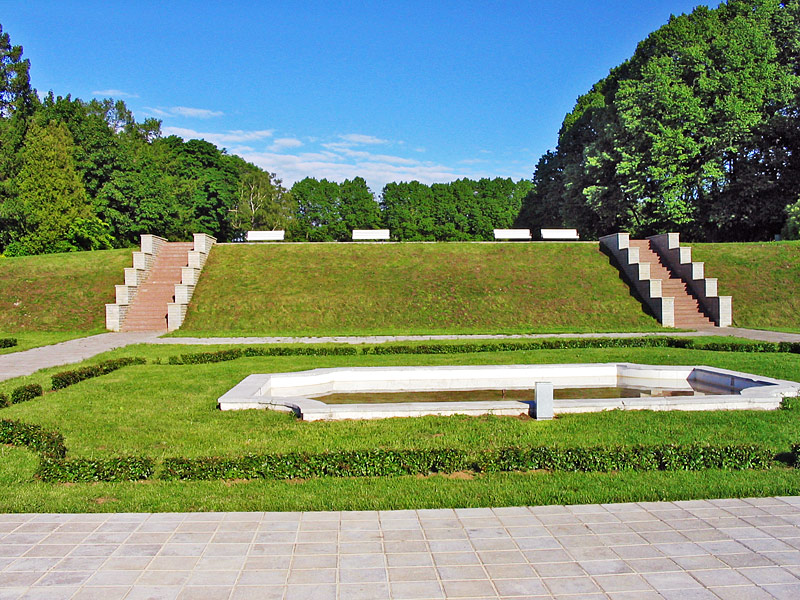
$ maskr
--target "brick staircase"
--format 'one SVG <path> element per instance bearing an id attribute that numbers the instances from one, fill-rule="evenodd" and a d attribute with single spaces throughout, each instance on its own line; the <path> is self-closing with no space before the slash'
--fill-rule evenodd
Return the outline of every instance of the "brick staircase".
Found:
<path id="1" fill-rule="evenodd" d="M 188 263 L 188 252 L 193 249 L 193 242 L 170 242 L 163 245 L 156 256 L 147 277 L 140 287 L 138 292 L 127 313 L 120 331 L 167 331 L 167 304 L 174 301 L 175 285 L 181 283 L 182 267 L 186 267 Z"/>
<path id="2" fill-rule="evenodd" d="M 714 323 L 702 312 L 698 301 L 692 294 L 682 279 L 673 275 L 671 271 L 663 264 L 659 256 L 652 248 L 649 240 L 636 240 L 630 239 L 628 245 L 639 249 L 639 263 L 650 263 L 650 279 L 661 279 L 662 297 L 674 297 L 674 326 L 679 328 L 698 329 L 715 327 Z"/>

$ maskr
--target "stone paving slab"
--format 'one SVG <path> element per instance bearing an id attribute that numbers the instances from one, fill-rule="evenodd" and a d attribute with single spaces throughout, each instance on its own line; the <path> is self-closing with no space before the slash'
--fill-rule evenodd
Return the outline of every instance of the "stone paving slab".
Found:
<path id="1" fill-rule="evenodd" d="M 593 505 L 387 511 L 273 513 L 0 514 L 0 599 L 45 598 L 49 600 L 70 599 L 243 600 L 247 599 L 386 600 L 565 598 L 630 600 L 800 598 L 800 497 L 759 498 Z"/>

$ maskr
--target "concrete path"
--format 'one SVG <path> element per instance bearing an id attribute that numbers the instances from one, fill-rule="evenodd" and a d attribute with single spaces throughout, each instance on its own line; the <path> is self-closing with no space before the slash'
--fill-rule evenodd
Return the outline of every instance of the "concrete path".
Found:
<path id="1" fill-rule="evenodd" d="M 209 345 L 218 344 L 319 344 L 332 343 L 357 345 L 362 344 L 377 344 L 391 342 L 461 341 L 498 340 L 516 340 L 558 338 L 604 338 L 609 337 L 622 338 L 660 336 L 692 336 L 717 335 L 716 330 L 679 332 L 657 332 L 591 333 L 527 334 L 453 334 L 431 335 L 394 335 L 348 336 L 290 337 L 285 336 L 265 337 L 223 337 L 209 338 L 187 337 L 170 337 L 157 339 L 152 343 L 163 344 Z"/>
<path id="2" fill-rule="evenodd" d="M 84 514 L 0 514 L 0 599 L 37 598 L 43 599 L 270 600 L 508 599 L 537 598 L 647 600 L 800 598 L 800 497 L 594 505 L 388 511 L 277 513 Z"/>
<path id="3" fill-rule="evenodd" d="M 751 329 L 729 327 L 719 331 L 725 331 L 724 335 L 745 338 L 762 341 L 779 342 L 783 341 L 790 342 L 800 342 L 800 334 L 788 333 L 764 330 L 755 330 Z"/>
<path id="4" fill-rule="evenodd" d="M 25 351 L 0 355 L 0 381 L 31 374 L 40 369 L 50 367 L 80 362 L 103 352 L 132 344 L 151 342 L 157 339 L 160 332 L 148 333 L 106 333 L 67 341 L 52 345 L 32 349 Z"/>
<path id="5" fill-rule="evenodd" d="M 20 352 L 0 355 L 0 381 L 32 373 L 43 368 L 79 362 L 106 351 L 132 344 L 142 343 L 198 345 L 231 344 L 315 344 L 328 343 L 351 344 L 377 344 L 389 342 L 409 342 L 471 340 L 517 340 L 551 338 L 591 338 L 614 337 L 622 338 L 656 336 L 694 336 L 725 335 L 765 341 L 785 341 L 800 342 L 800 334 L 795 334 L 736 328 L 725 328 L 685 332 L 574 333 L 558 334 L 523 334 L 431 335 L 294 337 L 233 337 L 203 338 L 187 337 L 159 338 L 160 332 L 107 333 L 73 340 Z"/>

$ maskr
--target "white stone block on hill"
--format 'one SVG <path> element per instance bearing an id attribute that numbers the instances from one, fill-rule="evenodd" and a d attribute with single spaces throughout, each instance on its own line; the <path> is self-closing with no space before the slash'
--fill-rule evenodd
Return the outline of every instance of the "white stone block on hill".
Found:
<path id="1" fill-rule="evenodd" d="M 366 240 L 390 240 L 390 229 L 379 229 L 367 230 L 355 229 L 352 233 L 352 237 L 353 241 Z"/>
<path id="2" fill-rule="evenodd" d="M 493 231 L 495 240 L 532 240 L 532 235 L 530 229 L 494 229 Z"/>
<path id="3" fill-rule="evenodd" d="M 273 230 L 271 231 L 247 231 L 246 236 L 246 241 L 250 242 L 265 241 L 283 241 L 285 238 L 285 230 Z"/>

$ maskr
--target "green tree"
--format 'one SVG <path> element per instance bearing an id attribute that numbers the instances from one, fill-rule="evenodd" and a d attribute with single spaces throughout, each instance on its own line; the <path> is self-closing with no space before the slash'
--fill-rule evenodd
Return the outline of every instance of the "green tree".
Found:
<path id="1" fill-rule="evenodd" d="M 65 125 L 52 122 L 43 127 L 35 123 L 30 126 L 25 141 L 21 168 L 16 181 L 17 189 L 16 197 L 2 205 L 5 216 L 15 223 L 15 228 L 20 237 L 6 248 L 7 254 L 35 254 L 75 250 L 76 225 L 83 230 L 94 216 L 73 160 L 73 142 Z M 97 232 L 97 223 L 92 223 L 88 230 Z"/>
<path id="2" fill-rule="evenodd" d="M 22 59 L 23 47 L 18 45 L 12 47 L 9 34 L 4 32 L 0 23 L 0 118 L 9 118 L 13 113 L 20 112 L 26 115 L 32 114 L 36 104 L 35 91 L 31 88 L 29 74 L 30 64 L 29 59 Z"/>
<path id="3" fill-rule="evenodd" d="M 622 229 L 638 236 L 672 230 L 682 232 L 687 238 L 718 239 L 768 239 L 780 230 L 785 206 L 793 200 L 797 181 L 796 120 L 800 82 L 798 63 L 800 23 L 797 0 L 730 0 L 713 11 L 701 6 L 690 14 L 675 17 L 639 45 L 634 55 L 581 97 L 562 125 L 557 151 L 540 162 L 534 175 L 535 191 L 529 195 L 517 222 L 539 223 L 548 215 L 558 215 L 559 225 L 577 227 L 587 237 Z"/>
<path id="4" fill-rule="evenodd" d="M 282 186 L 282 182 L 275 174 L 264 171 L 234 156 L 236 160 L 238 173 L 238 200 L 232 215 L 232 225 L 239 235 L 249 230 L 268 230 L 289 229 L 296 210 L 296 205 L 291 194 Z"/>

